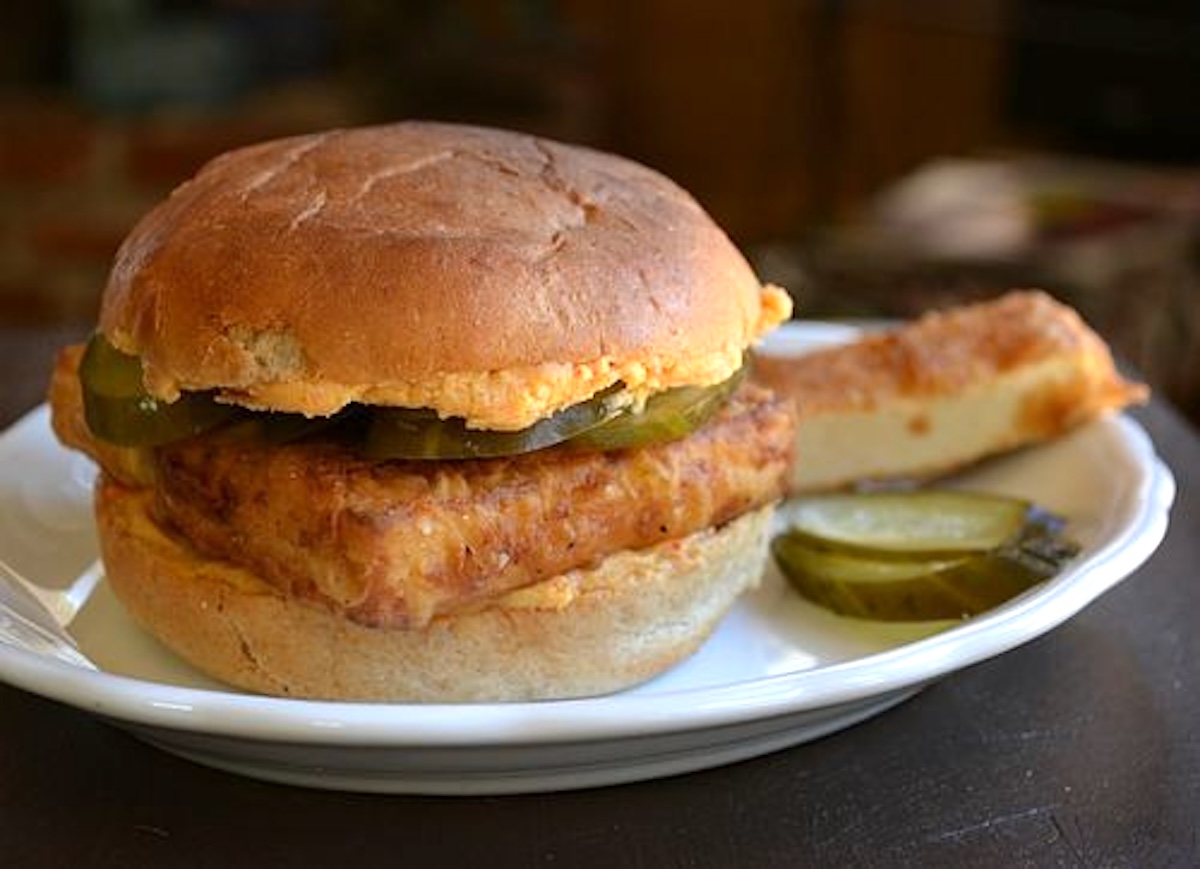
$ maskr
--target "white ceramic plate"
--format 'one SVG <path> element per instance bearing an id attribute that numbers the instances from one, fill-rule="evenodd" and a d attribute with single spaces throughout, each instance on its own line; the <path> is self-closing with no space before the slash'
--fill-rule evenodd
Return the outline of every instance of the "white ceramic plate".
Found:
<path id="1" fill-rule="evenodd" d="M 0 677 L 13 685 L 96 714 L 167 750 L 203 763 L 270 780 L 337 789 L 444 794 L 526 792 L 615 784 L 711 767 L 792 746 L 856 723 L 897 703 L 932 681 L 1052 630 L 1132 572 L 1153 552 L 1165 533 L 1175 483 L 1142 429 L 1129 418 L 1112 416 L 1056 442 L 985 464 L 953 483 L 1028 497 L 1069 518 L 1070 532 L 1086 549 L 1067 572 L 983 617 L 948 627 L 943 625 L 877 625 L 835 617 L 797 598 L 774 572 L 740 603 L 698 655 L 651 683 L 615 696 L 559 702 L 457 705 L 394 705 L 309 702 L 252 696 L 218 686 L 188 668 L 131 624 L 102 582 L 82 585 L 86 599 L 67 629 L 98 669 L 69 664 L 34 643 L 0 643 Z M 90 509 L 91 463 L 57 445 L 41 407 L 0 436 L 0 558 L 43 588 L 61 591 L 92 563 L 97 555 Z M 778 340 L 803 344 L 844 338 L 845 329 L 811 325 L 789 327 Z"/>

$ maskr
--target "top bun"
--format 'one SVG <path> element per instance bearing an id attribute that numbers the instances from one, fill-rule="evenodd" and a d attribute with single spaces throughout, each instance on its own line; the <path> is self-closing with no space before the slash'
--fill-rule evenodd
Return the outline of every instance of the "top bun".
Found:
<path id="1" fill-rule="evenodd" d="M 721 381 L 739 366 L 746 345 L 791 313 L 786 293 L 761 284 L 734 245 L 687 193 L 660 174 L 620 157 L 516 133 L 447 124 L 411 122 L 294 137 L 240 149 L 216 158 L 140 221 L 117 254 L 102 305 L 100 328 L 115 346 L 142 359 L 146 389 L 169 401 L 183 390 L 218 390 L 225 400 L 251 407 L 325 416 L 352 402 L 431 408 L 482 428 L 517 429 L 620 381 L 636 392 Z"/>

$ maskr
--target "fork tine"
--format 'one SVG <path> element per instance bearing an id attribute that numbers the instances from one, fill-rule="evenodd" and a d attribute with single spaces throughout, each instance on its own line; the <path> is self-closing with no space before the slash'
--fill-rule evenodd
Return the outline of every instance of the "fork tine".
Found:
<path id="1" fill-rule="evenodd" d="M 19 648 L 53 656 L 69 663 L 94 669 L 95 665 L 80 652 L 74 640 L 43 603 L 36 587 L 5 562 L 0 559 L 0 642 Z M 83 575 L 87 577 L 92 568 Z M 93 585 L 96 580 L 88 578 Z M 78 586 L 78 581 L 71 590 Z"/>

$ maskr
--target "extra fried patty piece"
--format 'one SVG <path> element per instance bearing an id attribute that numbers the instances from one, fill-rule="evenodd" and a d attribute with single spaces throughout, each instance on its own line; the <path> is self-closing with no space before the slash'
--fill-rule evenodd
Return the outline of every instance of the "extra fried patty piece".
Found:
<path id="1" fill-rule="evenodd" d="M 781 496 L 793 438 L 792 410 L 759 386 L 744 386 L 712 421 L 685 439 L 644 448 L 602 453 L 557 448 L 507 459 L 445 462 L 374 462 L 330 441 L 275 445 L 256 439 L 203 436 L 158 449 L 156 517 L 202 553 L 244 566 L 293 595 L 319 601 L 366 626 L 419 627 L 438 614 L 459 610 L 488 597 L 594 563 L 617 550 L 638 549 L 722 523 Z"/>

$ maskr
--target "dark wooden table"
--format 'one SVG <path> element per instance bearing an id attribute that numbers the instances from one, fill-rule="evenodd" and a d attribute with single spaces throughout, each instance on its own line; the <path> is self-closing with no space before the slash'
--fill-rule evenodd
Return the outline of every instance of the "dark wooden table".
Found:
<path id="1" fill-rule="evenodd" d="M 1168 407 L 1157 402 L 1137 414 L 1177 476 L 1179 492 L 1168 537 L 1158 553 L 1135 576 L 1041 640 L 946 679 L 882 716 L 817 742 L 721 769 L 635 785 L 549 795 L 485 798 L 387 797 L 307 790 L 262 783 L 182 761 L 76 710 L 0 685 L 0 864 L 7 866 L 486 866 L 721 867 L 814 866 L 1200 866 L 1200 498 L 1200 438 Z M 39 401 L 53 348 L 80 330 L 0 330 L 0 419 L 5 425 Z"/>

